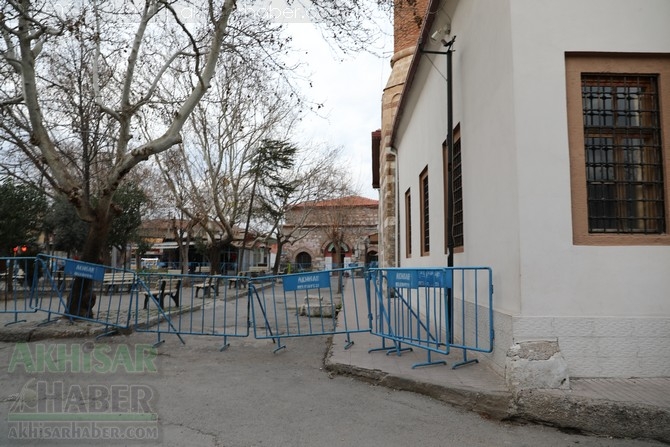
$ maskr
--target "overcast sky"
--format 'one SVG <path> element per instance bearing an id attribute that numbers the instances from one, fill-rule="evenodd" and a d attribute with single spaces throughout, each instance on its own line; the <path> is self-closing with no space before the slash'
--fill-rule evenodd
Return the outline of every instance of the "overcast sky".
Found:
<path id="1" fill-rule="evenodd" d="M 343 169 L 349 170 L 353 181 L 357 184 L 362 196 L 378 200 L 378 193 L 371 185 L 371 132 L 379 128 L 381 124 L 381 93 L 390 73 L 389 63 L 392 46 L 392 36 L 382 36 L 378 44 L 380 57 L 365 53 L 341 56 L 335 53 L 323 39 L 317 29 L 311 23 L 295 23 L 289 25 L 289 31 L 294 37 L 294 47 L 305 50 L 301 54 L 301 61 L 305 63 L 313 86 L 306 92 L 312 100 L 324 104 L 324 108 L 319 112 L 327 118 L 321 118 L 312 114 L 306 116 L 301 126 L 294 135 L 300 135 L 307 141 L 322 141 L 331 146 L 341 146 L 344 152 Z"/>

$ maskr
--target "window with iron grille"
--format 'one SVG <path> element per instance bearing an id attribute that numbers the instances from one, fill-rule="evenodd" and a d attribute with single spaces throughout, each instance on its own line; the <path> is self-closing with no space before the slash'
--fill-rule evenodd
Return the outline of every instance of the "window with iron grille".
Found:
<path id="1" fill-rule="evenodd" d="M 449 152 L 448 141 L 443 142 L 443 161 L 444 183 L 444 195 L 445 249 L 445 254 L 449 252 L 449 246 L 451 241 L 456 252 L 462 252 L 464 243 L 463 200 L 462 177 L 461 154 L 460 123 L 454 129 L 452 139 L 454 139 L 453 152 L 453 164 L 450 159 Z M 449 204 L 451 200 L 453 205 L 451 220 L 448 214 L 450 209 Z M 451 228 L 448 228 L 448 222 L 451 222 Z M 453 240 L 449 239 L 453 236 Z"/>
<path id="2" fill-rule="evenodd" d="M 659 114 L 659 99 L 656 75 L 599 74 L 582 73 L 582 100 L 584 131 L 584 145 L 586 166 L 588 233 L 630 233 L 653 234 L 664 233 L 666 229 L 662 147 Z"/>
<path id="3" fill-rule="evenodd" d="M 463 199 L 462 180 L 461 157 L 461 141 L 459 135 L 454 132 L 453 161 L 452 171 L 453 179 L 453 200 L 454 206 L 453 213 L 453 227 L 454 247 L 463 247 L 464 243 L 463 232 L 464 234 L 463 221 Z"/>
<path id="4" fill-rule="evenodd" d="M 411 257 L 412 251 L 412 233 L 411 210 L 411 193 L 409 188 L 405 194 L 405 239 L 406 257 Z"/>
<path id="5" fill-rule="evenodd" d="M 670 53 L 623 54 L 617 53 L 567 52 L 565 61 L 566 83 L 567 130 L 570 167 L 571 213 L 573 243 L 577 245 L 670 245 L 669 221 L 670 217 Z"/>
<path id="6" fill-rule="evenodd" d="M 429 196 L 428 173 L 428 169 L 426 166 L 419 177 L 420 191 L 420 217 L 421 239 L 421 255 L 428 255 L 430 251 L 430 236 L 429 213 Z"/>

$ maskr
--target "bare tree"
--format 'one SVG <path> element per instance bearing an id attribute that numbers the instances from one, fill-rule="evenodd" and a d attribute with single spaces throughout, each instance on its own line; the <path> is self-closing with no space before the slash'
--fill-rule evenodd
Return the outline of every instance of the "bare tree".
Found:
<path id="1" fill-rule="evenodd" d="M 100 0 L 74 4 L 68 10 L 55 9 L 49 0 L 6 0 L 0 7 L 0 73 L 4 77 L 0 93 L 0 141 L 7 152 L 2 165 L 12 165 L 17 169 L 30 166 L 24 173 L 45 182 L 55 193 L 63 196 L 74 205 L 80 218 L 89 224 L 89 231 L 82 255 L 82 260 L 96 262 L 106 244 L 112 218 L 119 210 L 114 203 L 114 194 L 128 173 L 140 163 L 182 142 L 184 126 L 211 85 L 221 53 L 231 34 L 228 26 L 233 13 L 267 21 L 254 11 L 238 9 L 235 0 L 183 1 L 198 11 L 200 20 L 189 24 L 180 16 L 172 0 L 148 0 L 137 2 L 116 2 Z M 310 14 L 323 20 L 323 24 L 343 40 L 362 45 L 370 39 L 358 20 L 367 16 L 362 0 L 310 1 Z M 56 60 L 74 64 L 77 59 L 80 63 L 82 77 L 76 80 L 87 97 L 76 105 L 94 112 L 96 119 L 80 119 L 78 123 L 60 123 L 58 106 L 71 90 L 49 65 Z M 90 316 L 93 298 L 89 292 L 68 302 L 70 312 L 83 316 Z M 88 184 L 77 166 L 83 162 L 94 168 Z M 175 88 L 176 80 L 188 79 L 190 88 L 185 92 Z M 147 121 L 152 123 L 151 132 L 143 135 L 139 130 Z M 83 138 L 99 130 L 101 146 L 96 147 L 98 138 Z M 91 290 L 84 283 L 78 290 Z M 238 53 L 246 53 L 246 48 L 237 48 Z"/>
<path id="2" fill-rule="evenodd" d="M 294 244 L 307 237 L 314 228 L 306 225 L 317 203 L 328 198 L 332 198 L 337 189 L 334 178 L 339 175 L 337 167 L 341 162 L 341 149 L 307 147 L 295 153 L 293 162 L 290 167 L 279 169 L 262 179 L 258 194 L 258 204 L 257 208 L 258 220 L 257 226 L 265 236 L 266 244 L 271 239 L 275 239 L 277 246 L 277 256 L 272 269 L 275 274 L 279 271 L 281 256 L 284 246 Z M 287 226 L 286 217 L 291 212 L 291 222 Z"/>
<path id="3" fill-rule="evenodd" d="M 220 4 L 209 3 L 209 32 L 191 33 L 179 19 L 169 20 L 159 14 L 172 12 L 169 2 L 147 1 L 141 9 L 127 12 L 126 6 L 94 3 L 60 17 L 45 4 L 10 0 L 2 9 L 1 25 L 5 45 L 2 51 L 2 61 L 12 69 L 21 82 L 22 89 L 14 92 L 14 98 L 3 98 L 3 115 L 11 120 L 2 122 L 5 138 L 11 140 L 37 168 L 57 193 L 64 195 L 74 204 L 80 217 L 89 224 L 89 232 L 82 255 L 83 260 L 96 262 L 105 246 L 114 212 L 113 197 L 121 181 L 137 164 L 181 141 L 181 130 L 186 120 L 209 87 L 225 37 L 226 27 L 235 2 L 227 0 Z M 67 153 L 78 150 L 87 151 L 84 140 L 81 148 L 65 143 L 69 130 L 54 126 L 45 112 L 49 109 L 48 93 L 59 79 L 49 76 L 50 66 L 38 63 L 40 54 L 58 54 L 67 59 L 67 39 L 80 42 L 81 46 L 92 45 L 94 55 L 90 60 L 91 75 L 85 79 L 92 93 L 89 98 L 113 123 L 113 149 L 110 154 L 111 164 L 106 174 L 96 178 L 100 183 L 95 199 L 73 167 L 73 158 Z M 189 93 L 175 102 L 173 115 L 165 127 L 157 131 L 155 138 L 133 145 L 133 126 L 143 107 L 151 105 L 157 91 L 172 73 L 171 66 L 176 59 L 188 60 L 189 74 L 198 79 Z M 83 296 L 71 296 L 68 305 L 70 313 L 90 317 L 93 299 L 89 284 L 82 284 Z M 162 25 L 166 33 L 165 38 L 176 50 L 168 56 L 158 54 L 154 35 Z M 133 33 L 126 35 L 120 25 L 133 16 L 136 20 Z M 104 71 L 113 71 L 106 84 L 102 82 Z M 155 73 L 153 80 L 147 81 L 146 74 Z M 88 126 L 91 122 L 84 120 L 80 125 Z M 66 96 L 69 89 L 66 85 L 62 90 Z"/>
<path id="4" fill-rule="evenodd" d="M 176 207 L 189 221 L 194 222 L 206 237 L 204 241 L 214 273 L 218 272 L 218 260 L 222 249 L 234 239 L 238 226 L 251 219 L 251 207 L 259 177 L 264 174 L 259 163 L 259 155 L 268 136 L 285 133 L 297 116 L 298 96 L 293 92 L 282 75 L 274 75 L 265 69 L 266 59 L 263 55 L 246 54 L 242 57 L 235 52 L 223 54 L 221 68 L 212 81 L 212 88 L 196 108 L 185 130 L 189 141 L 157 157 L 168 192 L 172 197 Z"/>

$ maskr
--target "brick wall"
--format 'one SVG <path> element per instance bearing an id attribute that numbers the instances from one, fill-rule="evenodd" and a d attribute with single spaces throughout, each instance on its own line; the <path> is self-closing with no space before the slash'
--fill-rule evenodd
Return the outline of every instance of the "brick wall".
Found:
<path id="1" fill-rule="evenodd" d="M 290 261 L 294 262 L 297 254 L 303 251 L 311 255 L 313 267 L 319 268 L 323 267 L 324 256 L 331 256 L 325 253 L 325 248 L 331 241 L 328 236 L 328 229 L 335 224 L 341 224 L 345 242 L 351 250 L 342 254 L 351 261 L 360 262 L 364 261 L 365 253 L 359 253 L 359 258 L 353 259 L 355 250 L 360 250 L 364 247 L 366 238 L 378 232 L 378 207 L 375 201 L 375 204 L 332 207 L 318 207 L 311 209 L 308 217 L 301 225 L 303 209 L 299 208 L 287 212 L 284 228 L 285 232 L 293 230 L 296 224 L 303 227 L 293 235 L 298 241 L 291 245 L 285 247 L 285 251 L 288 255 Z M 367 243 L 368 251 L 378 251 L 377 245 L 373 243 Z"/>
<path id="2" fill-rule="evenodd" d="M 414 46 L 417 42 L 421 28 L 423 18 L 426 12 L 428 5 L 428 0 L 397 0 L 394 9 L 394 52 Z"/>

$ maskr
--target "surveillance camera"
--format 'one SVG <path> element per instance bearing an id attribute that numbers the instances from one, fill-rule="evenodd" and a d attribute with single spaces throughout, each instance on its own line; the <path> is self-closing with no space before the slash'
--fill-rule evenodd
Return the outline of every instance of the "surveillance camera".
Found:
<path id="1" fill-rule="evenodd" d="M 449 35 L 451 31 L 451 25 L 452 24 L 448 23 L 442 26 L 432 33 L 430 37 L 432 41 L 437 41 L 440 36 L 442 36 Z"/>

